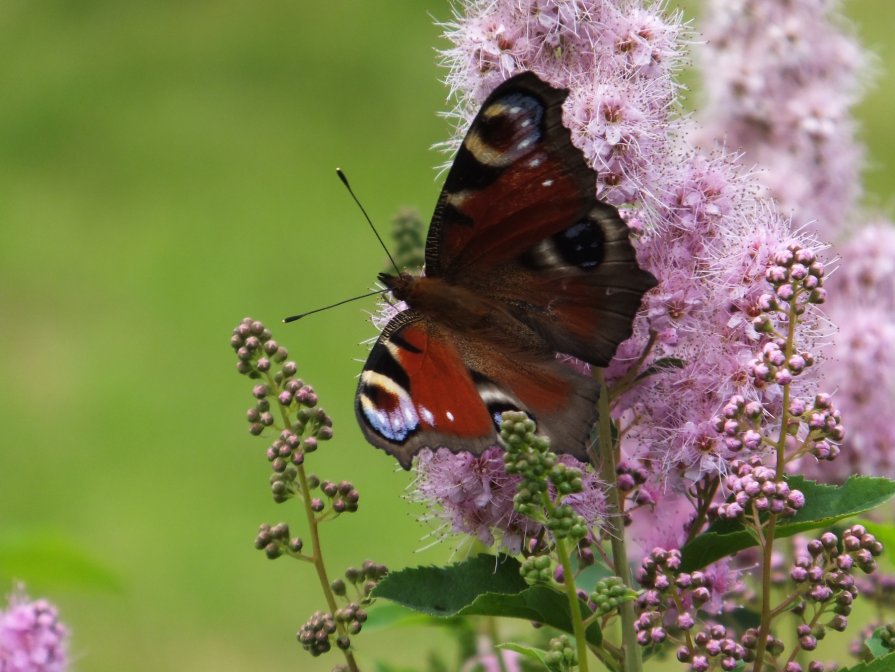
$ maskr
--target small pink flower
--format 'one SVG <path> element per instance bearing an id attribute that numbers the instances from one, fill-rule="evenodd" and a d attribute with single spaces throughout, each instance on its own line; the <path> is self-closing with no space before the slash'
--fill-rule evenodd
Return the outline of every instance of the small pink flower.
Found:
<path id="1" fill-rule="evenodd" d="M 483 638 L 478 641 L 476 656 L 466 660 L 460 672 L 471 672 L 475 671 L 488 672 L 522 672 L 521 664 L 522 656 L 518 652 L 507 650 L 495 650 L 490 640 Z"/>
<path id="2" fill-rule="evenodd" d="M 29 600 L 20 586 L 10 595 L 8 609 L 4 612 L 0 612 L 0 672 L 64 672 L 68 666 L 67 650 L 68 646 L 68 629 L 59 621 L 56 607 L 45 600 Z"/>
<path id="3" fill-rule="evenodd" d="M 508 475 L 504 469 L 503 450 L 494 446 L 478 457 L 468 453 L 454 454 L 445 449 L 421 451 L 417 463 L 417 478 L 412 497 L 430 506 L 431 518 L 447 523 L 450 533 L 465 534 L 477 539 L 487 547 L 496 542 L 510 553 L 519 553 L 524 542 L 541 531 L 542 527 L 513 509 L 513 500 L 521 477 Z M 584 473 L 584 491 L 567 497 L 565 501 L 593 527 L 601 525 L 605 511 L 604 488 L 592 471 Z M 563 455 L 558 458 L 562 463 L 584 469 L 583 465 L 570 456 Z"/>

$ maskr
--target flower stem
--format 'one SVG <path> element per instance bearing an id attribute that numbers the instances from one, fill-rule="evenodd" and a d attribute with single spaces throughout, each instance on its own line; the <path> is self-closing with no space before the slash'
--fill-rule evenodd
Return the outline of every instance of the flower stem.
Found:
<path id="1" fill-rule="evenodd" d="M 312 543 L 312 553 L 311 560 L 314 566 L 330 612 L 335 616 L 338 606 L 330 585 L 323 556 L 322 546 L 320 541 L 318 521 L 312 508 L 311 502 L 310 489 L 303 464 L 297 466 L 300 490 Z M 350 649 L 346 649 L 342 651 L 351 672 L 360 672 L 357 664 Z M 288 415 L 282 405 L 276 404 L 279 408 L 284 428 L 288 428 L 291 424 Z M 343 623 L 336 621 L 336 626 L 340 636 L 348 636 L 348 631 Z M 272 390 L 276 388 L 276 383 L 268 372 L 267 378 Z"/>
<path id="2" fill-rule="evenodd" d="M 764 531 L 762 549 L 762 600 L 761 617 L 755 663 L 752 671 L 761 672 L 763 666 L 767 640 L 772 620 L 771 599 L 771 567 L 776 524 L 778 516 L 772 513 L 768 518 Z M 791 389 L 789 384 L 783 384 L 781 423 L 776 446 L 776 466 L 775 481 L 780 482 L 784 479 L 786 460 L 786 440 L 789 423 L 789 413 Z M 795 345 L 795 332 L 798 321 L 797 307 L 800 292 L 796 291 L 789 303 L 785 349 L 785 356 L 787 363 L 792 357 Z"/>
<path id="3" fill-rule="evenodd" d="M 594 461 L 594 466 L 600 470 L 602 480 L 610 485 L 607 500 L 607 525 L 612 547 L 613 569 L 616 576 L 620 577 L 626 587 L 633 589 L 631 573 L 628 564 L 623 519 L 624 496 L 615 484 L 617 480 L 616 468 L 617 464 L 616 451 L 617 447 L 612 442 L 610 410 L 610 396 L 606 386 L 603 368 L 593 368 L 595 378 L 600 385 L 600 392 L 598 402 L 598 430 L 600 453 L 599 460 Z M 643 672 L 641 652 L 636 640 L 634 607 L 633 602 L 627 601 L 621 605 L 619 610 L 621 622 L 624 672 Z M 597 456 L 592 455 L 592 461 Z"/>
<path id="4" fill-rule="evenodd" d="M 585 633 L 580 604 L 574 580 L 574 574 L 565 540 L 556 536 L 555 540 L 557 553 L 564 573 L 564 579 L 563 583 L 570 609 L 570 613 L 577 650 L 579 672 L 588 672 L 588 649 L 586 644 Z"/>

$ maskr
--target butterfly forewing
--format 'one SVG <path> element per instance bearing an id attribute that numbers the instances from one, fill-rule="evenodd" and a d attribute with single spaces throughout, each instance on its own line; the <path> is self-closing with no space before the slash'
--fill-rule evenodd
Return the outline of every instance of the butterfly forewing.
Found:
<path id="1" fill-rule="evenodd" d="M 515 257 L 540 240 L 564 229 L 588 212 L 594 201 L 595 175 L 587 166 L 581 153 L 571 144 L 570 133 L 562 124 L 562 105 L 567 91 L 552 88 L 531 73 L 523 73 L 503 83 L 486 99 L 461 145 L 447 177 L 430 226 L 426 254 L 427 274 L 461 279 L 464 273 L 479 262 L 492 264 Z"/>

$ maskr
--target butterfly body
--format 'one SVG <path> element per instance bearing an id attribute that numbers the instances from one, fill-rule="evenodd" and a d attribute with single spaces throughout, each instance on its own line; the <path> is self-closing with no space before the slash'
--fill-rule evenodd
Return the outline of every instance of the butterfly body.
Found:
<path id="1" fill-rule="evenodd" d="M 462 285 L 449 282 L 441 278 L 418 277 L 405 273 L 395 276 L 381 274 L 379 278 L 397 300 L 405 302 L 410 308 L 435 323 L 472 338 L 477 338 L 505 351 L 515 348 L 529 350 L 536 339 L 534 334 L 524 334 L 526 328 L 515 319 L 502 303 Z"/>
<path id="2" fill-rule="evenodd" d="M 652 276 L 638 267 L 626 227 L 615 208 L 594 198 L 595 176 L 562 123 L 561 105 L 568 92 L 550 87 L 531 73 L 523 73 L 501 84 L 483 104 L 457 154 L 436 207 L 426 243 L 426 276 L 381 274 L 380 281 L 410 307 L 389 322 L 371 352 L 359 382 L 356 405 L 359 423 L 368 441 L 394 455 L 406 469 L 419 449 L 427 447 L 479 453 L 496 443 L 501 412 L 520 409 L 534 418 L 540 431 L 551 438 L 553 449 L 586 458 L 585 443 L 596 416 L 597 383 L 556 360 L 556 352 L 565 353 L 600 367 L 607 365 L 620 342 L 629 336 L 643 293 L 656 283 Z"/>

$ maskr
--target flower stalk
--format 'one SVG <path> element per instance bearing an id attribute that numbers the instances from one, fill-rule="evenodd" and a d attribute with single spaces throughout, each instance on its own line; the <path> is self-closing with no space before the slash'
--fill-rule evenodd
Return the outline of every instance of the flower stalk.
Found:
<path id="1" fill-rule="evenodd" d="M 595 368 L 592 373 L 600 386 L 600 394 L 598 400 L 598 445 L 600 449 L 599 456 L 590 453 L 595 469 L 599 470 L 605 483 L 615 483 L 617 479 L 617 447 L 612 439 L 610 405 L 610 392 L 607 386 L 603 369 Z M 633 583 L 628 563 L 628 555 L 623 524 L 625 497 L 619 487 L 611 487 L 607 503 L 606 526 L 612 549 L 612 568 L 615 575 L 621 578 L 625 586 L 631 588 Z M 642 655 L 636 639 L 634 626 L 635 616 L 633 603 L 627 602 L 620 606 L 620 614 L 622 635 L 623 665 L 624 672 L 642 672 Z"/>

